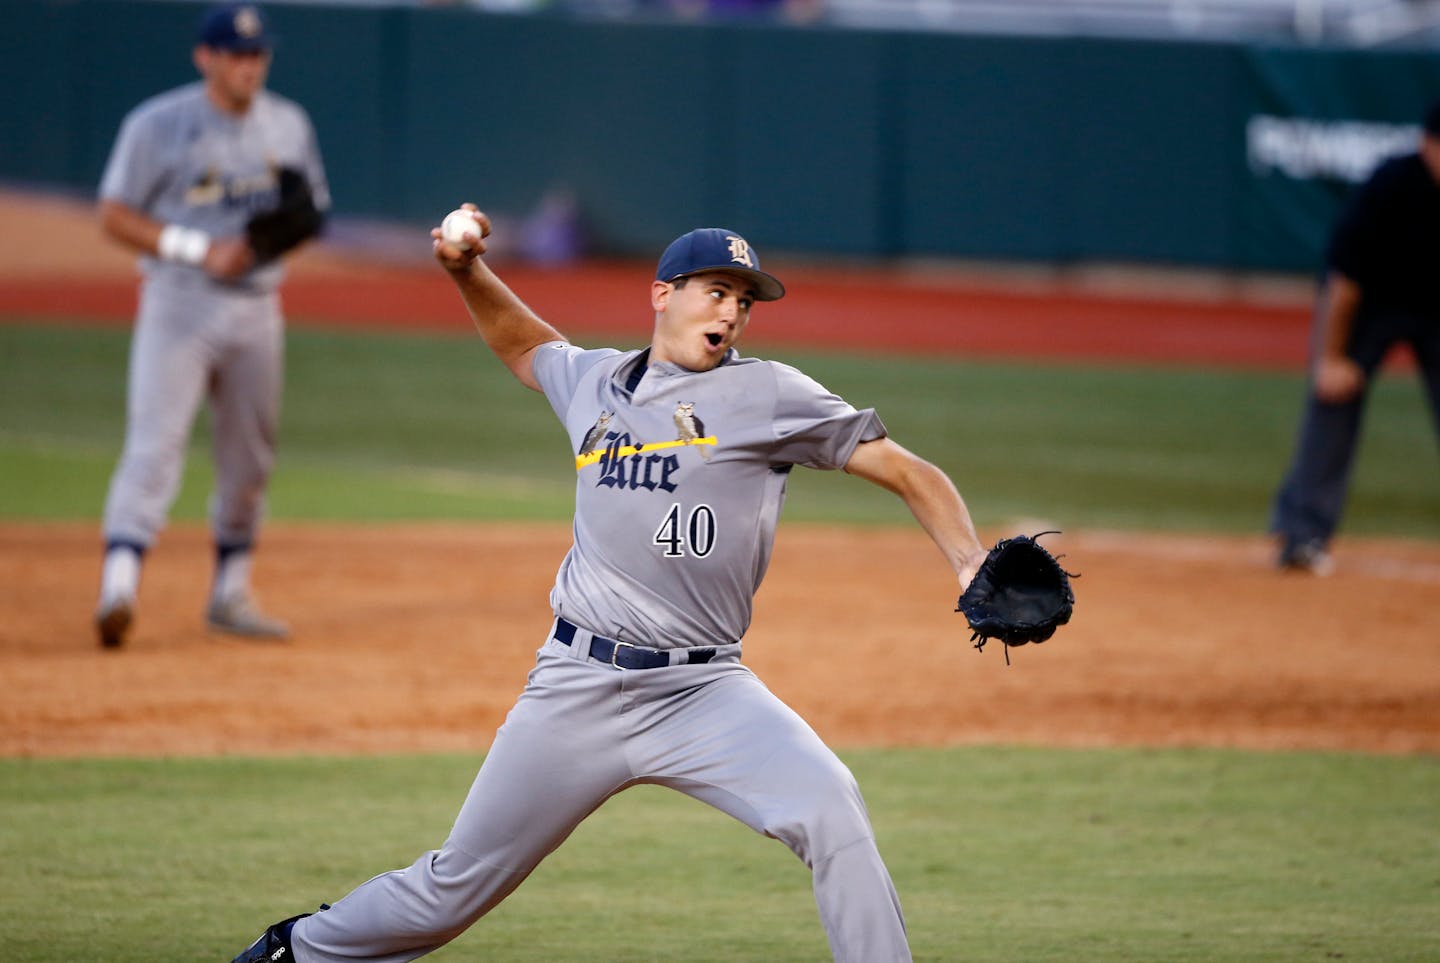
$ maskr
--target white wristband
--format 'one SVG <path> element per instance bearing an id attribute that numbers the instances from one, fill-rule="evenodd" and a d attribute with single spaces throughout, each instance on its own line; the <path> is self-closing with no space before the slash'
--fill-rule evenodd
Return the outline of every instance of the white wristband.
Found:
<path id="1" fill-rule="evenodd" d="M 162 229 L 158 241 L 158 255 L 164 260 L 196 266 L 202 265 L 210 245 L 210 236 L 203 231 L 174 224 L 169 224 Z"/>

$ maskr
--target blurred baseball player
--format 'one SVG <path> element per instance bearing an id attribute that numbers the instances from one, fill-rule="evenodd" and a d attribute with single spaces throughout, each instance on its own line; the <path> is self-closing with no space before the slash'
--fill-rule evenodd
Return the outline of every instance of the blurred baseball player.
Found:
<path id="1" fill-rule="evenodd" d="M 486 343 L 522 384 L 544 393 L 565 428 L 577 477 L 573 545 L 561 564 L 550 600 L 555 617 L 546 630 L 527 686 L 503 724 L 444 845 L 404 869 L 377 876 L 323 911 L 274 924 L 236 961 L 410 961 L 453 939 L 500 902 L 604 800 L 637 783 L 664 785 L 710 805 L 789 847 L 812 870 L 815 900 L 835 959 L 868 963 L 911 959 L 900 904 L 879 852 L 855 778 L 812 729 L 740 662 L 755 593 L 767 568 L 789 473 L 795 466 L 844 470 L 899 494 L 937 545 L 964 588 L 985 556 L 962 499 L 945 473 L 891 441 L 874 410 L 857 410 L 791 366 L 741 356 L 734 350 L 756 302 L 779 300 L 785 290 L 742 236 L 710 227 L 685 234 L 664 250 L 651 290 L 654 337 L 646 350 L 581 349 L 531 312 L 479 258 L 490 222 L 478 213 L 473 247 L 464 252 L 434 231 L 436 258 L 450 273 Z M 655 897 L 638 886 L 625 906 Z"/>
<path id="2" fill-rule="evenodd" d="M 206 615 L 212 629 L 246 636 L 276 638 L 287 635 L 287 625 L 256 610 L 250 586 L 251 561 L 274 455 L 282 379 L 283 323 L 277 289 L 282 273 L 281 261 L 259 259 L 244 231 L 251 215 L 277 207 L 282 169 L 301 171 L 320 210 L 329 207 L 326 182 L 311 122 L 301 106 L 263 89 L 271 58 L 271 40 L 261 10 L 248 4 L 228 4 L 205 12 L 192 58 L 203 79 L 148 99 L 125 117 L 100 184 L 100 215 L 105 234 L 142 254 L 144 277 L 130 353 L 125 444 L 104 507 L 105 552 L 96 622 L 102 646 L 122 646 L 134 621 L 142 558 L 162 528 L 177 492 L 192 424 L 202 399 L 209 400 L 216 479 L 209 513 L 218 559 Z"/>

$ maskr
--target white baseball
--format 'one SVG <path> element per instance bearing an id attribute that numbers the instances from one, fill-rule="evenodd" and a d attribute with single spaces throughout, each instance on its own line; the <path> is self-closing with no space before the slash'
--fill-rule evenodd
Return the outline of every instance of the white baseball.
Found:
<path id="1" fill-rule="evenodd" d="M 473 245 L 464 235 L 481 236 L 481 228 L 473 212 L 465 209 L 456 209 L 446 215 L 441 225 L 442 240 L 465 252 Z"/>

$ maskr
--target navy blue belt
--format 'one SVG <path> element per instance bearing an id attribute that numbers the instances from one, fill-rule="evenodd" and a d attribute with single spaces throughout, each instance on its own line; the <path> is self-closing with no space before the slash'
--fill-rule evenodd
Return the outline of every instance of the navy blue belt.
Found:
<path id="1" fill-rule="evenodd" d="M 594 635 L 590 641 L 589 656 L 617 668 L 630 670 L 666 667 L 671 666 L 671 651 L 647 648 Z M 680 650 L 676 653 L 686 664 L 700 664 L 710 662 L 717 654 L 714 647 L 696 647 Z M 553 636 L 558 641 L 567 646 L 571 646 L 579 628 L 563 618 L 557 618 Z"/>

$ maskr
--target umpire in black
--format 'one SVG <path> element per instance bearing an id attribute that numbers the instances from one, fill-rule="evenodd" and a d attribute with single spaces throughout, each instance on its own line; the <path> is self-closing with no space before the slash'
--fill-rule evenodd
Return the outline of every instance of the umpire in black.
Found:
<path id="1" fill-rule="evenodd" d="M 1400 342 L 1411 346 L 1426 388 L 1434 424 L 1440 432 L 1440 100 L 1426 111 L 1419 151 L 1386 160 L 1350 198 L 1331 235 L 1315 316 L 1308 395 L 1293 461 L 1275 499 L 1271 528 L 1280 537 L 1279 567 L 1326 575 L 1334 567 L 1328 548 L 1344 507 L 1369 384 L 1387 353 Z"/>

